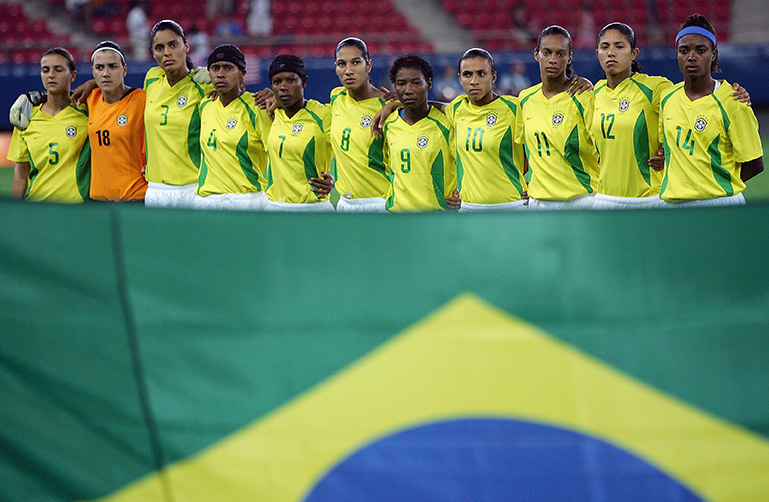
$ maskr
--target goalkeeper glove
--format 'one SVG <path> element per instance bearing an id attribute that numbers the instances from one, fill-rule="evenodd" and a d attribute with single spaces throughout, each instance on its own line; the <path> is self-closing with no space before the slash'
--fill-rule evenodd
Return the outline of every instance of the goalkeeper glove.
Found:
<path id="1" fill-rule="evenodd" d="M 192 78 L 196 83 L 201 84 L 208 84 L 212 83 L 208 69 L 204 67 L 198 67 L 192 70 Z"/>
<path id="2" fill-rule="evenodd" d="M 32 91 L 20 95 L 11 107 L 9 116 L 11 124 L 18 129 L 23 131 L 28 127 L 30 120 L 33 107 L 38 105 L 46 101 L 47 94 L 36 91 Z"/>

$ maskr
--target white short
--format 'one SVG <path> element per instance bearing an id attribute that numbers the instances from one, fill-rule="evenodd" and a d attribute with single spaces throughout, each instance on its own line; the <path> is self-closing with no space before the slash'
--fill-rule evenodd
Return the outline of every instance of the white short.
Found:
<path id="1" fill-rule="evenodd" d="M 680 208 L 684 207 L 688 208 L 695 207 L 705 207 L 728 206 L 745 205 L 746 203 L 743 194 L 740 193 L 732 196 L 725 196 L 699 200 L 690 200 L 675 202 L 661 201 L 662 207 L 669 208 Z"/>
<path id="2" fill-rule="evenodd" d="M 503 212 L 522 211 L 526 211 L 528 208 L 524 200 L 519 200 L 506 203 L 490 204 L 481 204 L 471 203 L 463 201 L 461 204 L 460 213 L 480 212 Z"/>
<path id="3" fill-rule="evenodd" d="M 195 208 L 199 209 L 222 210 L 251 211 L 264 211 L 265 209 L 267 198 L 264 191 L 241 193 L 212 194 L 205 196 L 195 195 Z"/>
<path id="4" fill-rule="evenodd" d="M 341 197 L 337 203 L 336 211 L 342 213 L 387 213 L 385 206 L 386 201 L 384 197 L 349 199 Z"/>
<path id="5" fill-rule="evenodd" d="M 149 181 L 145 196 L 145 206 L 157 208 L 161 207 L 172 208 L 191 208 L 195 206 L 195 191 L 198 185 L 197 183 L 182 185 L 172 185 L 150 182 Z"/>
<path id="6" fill-rule="evenodd" d="M 625 197 L 613 196 L 597 193 L 594 199 L 593 209 L 635 209 L 658 208 L 662 206 L 661 201 L 658 195 L 643 197 Z"/>
<path id="7" fill-rule="evenodd" d="M 268 199 L 265 210 L 268 212 L 333 212 L 336 210 L 329 200 L 315 203 L 290 203 L 274 201 Z"/>
<path id="8" fill-rule="evenodd" d="M 528 206 L 529 210 L 563 210 L 586 209 L 592 209 L 594 201 L 594 194 L 588 194 L 578 195 L 565 200 L 551 200 L 535 199 L 529 196 L 529 202 Z"/>

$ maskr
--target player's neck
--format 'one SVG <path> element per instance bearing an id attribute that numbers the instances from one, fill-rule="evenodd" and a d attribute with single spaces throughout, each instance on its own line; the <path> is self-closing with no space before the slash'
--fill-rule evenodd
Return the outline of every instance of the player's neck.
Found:
<path id="1" fill-rule="evenodd" d="M 294 104 L 289 107 L 284 108 L 287 118 L 291 118 L 302 109 L 305 108 L 307 102 L 305 99 L 301 99 Z"/>
<path id="2" fill-rule="evenodd" d="M 189 69 L 185 65 L 183 68 L 173 72 L 166 73 L 166 76 L 169 86 L 172 87 L 178 83 L 190 73 Z"/>
<path id="3" fill-rule="evenodd" d="M 50 116 L 56 116 L 60 112 L 65 109 L 71 104 L 68 91 L 62 95 L 57 94 L 49 94 L 45 103 L 41 106 L 41 110 L 46 114 Z"/>
<path id="4" fill-rule="evenodd" d="M 242 91 L 239 87 L 235 87 L 230 91 L 219 95 L 219 98 L 223 107 L 225 107 L 242 95 Z"/>
<path id="5" fill-rule="evenodd" d="M 121 100 L 125 95 L 128 90 L 128 88 L 124 83 L 119 86 L 111 91 L 106 92 L 102 91 L 102 97 L 103 101 L 109 104 L 115 103 Z"/>
<path id="6" fill-rule="evenodd" d="M 629 68 L 627 72 L 622 72 L 621 74 L 613 75 L 606 74 L 607 86 L 610 89 L 614 89 L 621 83 L 625 80 L 631 77 L 634 73 Z"/>
<path id="7" fill-rule="evenodd" d="M 420 120 L 428 116 L 430 111 L 430 106 L 426 100 L 423 104 L 415 108 L 404 108 L 402 119 L 410 125 L 414 125 L 416 123 Z"/>
<path id="8" fill-rule="evenodd" d="M 564 73 L 554 79 L 544 78 L 542 82 L 542 90 L 545 97 L 549 99 L 556 95 L 569 89 L 571 83 Z"/>
<path id="9" fill-rule="evenodd" d="M 713 94 L 715 87 L 715 81 L 710 74 L 708 74 L 701 77 L 689 78 L 685 78 L 684 83 L 684 90 L 688 98 L 693 101 L 702 97 Z"/>
<path id="10" fill-rule="evenodd" d="M 382 92 L 380 91 L 371 84 L 367 82 L 367 84 L 355 89 L 349 89 L 349 95 L 353 100 L 357 101 L 361 101 L 381 96 Z"/>

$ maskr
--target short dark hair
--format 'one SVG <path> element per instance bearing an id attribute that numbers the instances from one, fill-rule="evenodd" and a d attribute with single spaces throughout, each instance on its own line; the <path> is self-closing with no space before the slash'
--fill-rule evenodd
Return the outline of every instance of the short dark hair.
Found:
<path id="1" fill-rule="evenodd" d="M 598 44 L 607 31 L 614 30 L 620 33 L 627 41 L 631 45 L 631 50 L 636 48 L 636 36 L 634 30 L 627 24 L 619 22 L 614 22 L 605 26 L 598 34 Z M 631 71 L 637 73 L 642 71 L 643 69 L 642 65 L 637 60 L 633 60 L 631 64 Z"/>
<path id="2" fill-rule="evenodd" d="M 391 66 L 389 73 L 390 80 L 394 85 L 397 73 L 401 68 L 413 68 L 420 71 L 428 82 L 432 82 L 434 75 L 433 67 L 424 59 L 413 53 L 409 53 L 396 59 Z"/>
<path id="3" fill-rule="evenodd" d="M 572 38 L 569 32 L 563 27 L 556 25 L 552 25 L 542 30 L 537 39 L 536 51 L 538 52 L 541 46 L 541 41 L 545 36 L 558 35 L 565 37 L 568 41 L 568 45 L 569 53 L 572 54 Z M 566 68 L 565 73 L 567 78 L 571 78 L 574 74 L 571 63 L 569 63 Z"/>
<path id="4" fill-rule="evenodd" d="M 493 57 L 490 52 L 482 48 L 471 48 L 466 51 L 460 58 L 457 68 L 459 74 L 462 61 L 467 59 L 474 58 L 482 58 L 487 60 L 490 64 L 492 73 L 496 72 L 495 62 Z"/>
<path id="5" fill-rule="evenodd" d="M 274 75 L 283 72 L 292 72 L 297 74 L 302 80 L 306 80 L 307 74 L 306 67 L 303 60 L 298 56 L 291 54 L 281 54 L 276 56 L 271 63 L 268 72 L 270 81 Z"/>
<path id="6" fill-rule="evenodd" d="M 367 62 L 371 60 L 368 48 L 364 41 L 358 38 L 354 37 L 348 37 L 339 42 L 336 48 L 334 53 L 335 57 L 336 57 L 340 49 L 350 46 L 350 47 L 354 47 L 361 51 L 364 59 Z"/>
<path id="7" fill-rule="evenodd" d="M 716 35 L 715 29 L 705 16 L 698 14 L 691 14 L 680 27 L 681 30 L 688 27 L 697 27 L 705 29 Z M 722 72 L 718 60 L 718 56 L 716 52 L 710 68 L 711 72 Z M 715 44 L 713 44 L 713 49 L 716 50 Z"/>
<path id="8" fill-rule="evenodd" d="M 77 65 L 74 58 L 68 50 L 62 47 L 55 47 L 49 49 L 42 54 L 41 58 L 53 54 L 58 55 L 64 57 L 67 61 L 67 65 L 71 72 L 75 72 L 77 69 Z"/>

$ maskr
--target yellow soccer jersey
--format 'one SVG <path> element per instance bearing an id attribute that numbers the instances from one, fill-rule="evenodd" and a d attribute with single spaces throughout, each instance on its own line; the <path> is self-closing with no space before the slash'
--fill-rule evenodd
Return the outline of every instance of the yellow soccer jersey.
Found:
<path id="1" fill-rule="evenodd" d="M 332 91 L 330 101 L 332 117 L 331 126 L 331 143 L 334 155 L 331 168 L 336 180 L 336 189 L 341 195 L 350 198 L 362 198 L 385 197 L 389 186 L 383 155 L 384 139 L 371 137 L 370 130 L 372 119 L 385 103 L 381 98 L 373 98 L 358 102 L 351 98 L 344 87 L 338 87 Z"/>
<path id="2" fill-rule="evenodd" d="M 148 181 L 172 185 L 186 185 L 197 181 L 200 167 L 200 116 L 199 105 L 213 89 L 211 84 L 198 85 L 189 75 L 171 87 L 164 72 L 160 67 L 153 67 L 147 72 L 144 83 L 146 98 L 144 119 L 145 123 L 146 149 L 147 162 L 145 175 Z"/>
<path id="3" fill-rule="evenodd" d="M 523 192 L 527 189 L 523 174 L 523 145 L 513 143 L 518 105 L 518 98 L 511 96 L 501 96 L 490 103 L 481 107 L 472 104 L 465 94 L 453 100 L 445 109 L 446 114 L 453 126 L 456 148 L 457 187 L 463 201 L 478 204 L 498 204 L 520 200 Z"/>
<path id="4" fill-rule="evenodd" d="M 268 165 L 267 176 L 268 182 L 267 195 L 270 200 L 289 203 L 311 203 L 320 201 L 307 181 L 313 177 L 320 177 L 320 172 L 328 172 L 333 154 L 330 143 L 331 107 L 310 99 L 304 108 L 300 110 L 292 117 L 288 118 L 284 110 L 278 109 L 268 135 Z"/>
<path id="5" fill-rule="evenodd" d="M 53 117 L 42 112 L 39 106 L 35 106 L 32 112 L 29 126 L 24 132 L 14 129 L 8 152 L 8 160 L 15 162 L 29 162 L 30 168 L 27 189 L 24 199 L 34 201 L 46 201 L 68 203 L 76 203 L 88 198 L 91 177 L 90 146 L 88 135 L 88 115 L 85 109 L 69 106 Z"/>
<path id="6" fill-rule="evenodd" d="M 600 176 L 597 192 L 608 195 L 622 197 L 644 197 L 658 194 L 662 180 L 662 172 L 653 170 L 648 164 L 648 159 L 657 154 L 660 144 L 658 140 L 658 121 L 661 96 L 672 87 L 673 83 L 663 77 L 650 76 L 643 74 L 635 74 L 620 83 L 614 90 L 606 86 L 607 80 L 598 81 L 595 88 L 595 110 L 592 128 L 592 134 L 600 156 Z"/>
<path id="7" fill-rule="evenodd" d="M 666 168 L 660 195 L 666 201 L 699 200 L 738 194 L 744 190 L 745 185 L 740 176 L 741 163 L 756 159 L 763 155 L 757 120 L 751 108 L 731 97 L 732 85 L 723 80 L 713 94 L 691 101 L 686 94 L 682 83 L 678 84 L 663 97 L 660 115 L 660 137 L 664 144 Z"/>
<path id="8" fill-rule="evenodd" d="M 564 91 L 548 99 L 543 95 L 541 83 L 520 92 L 515 142 L 524 144 L 531 174 L 528 190 L 529 195 L 537 199 L 550 200 L 565 200 L 578 195 L 593 193 L 597 187 L 599 173 L 597 152 L 590 133 L 594 111 L 594 92 L 585 92 L 572 97 Z"/>
<path id="9" fill-rule="evenodd" d="M 385 154 L 388 159 L 391 185 L 388 191 L 386 207 L 389 211 L 398 212 L 441 210 L 449 209 L 444 198 L 452 195 L 456 187 L 456 166 L 454 160 L 454 141 L 451 125 L 447 117 L 435 107 L 431 107 L 429 114 L 415 124 L 409 126 L 400 116 L 401 110 L 393 112 L 388 118 L 384 127 L 385 141 Z"/>
<path id="10" fill-rule="evenodd" d="M 196 194 L 203 196 L 214 194 L 255 192 L 264 190 L 266 183 L 263 173 L 266 157 L 262 133 L 268 127 L 269 119 L 266 112 L 256 107 L 252 93 L 245 93 L 224 107 L 220 99 L 214 101 L 206 100 L 200 105 L 201 125 L 200 133 L 201 157 L 201 166 Z"/>

